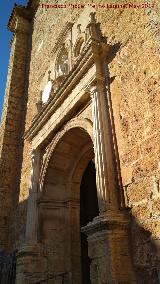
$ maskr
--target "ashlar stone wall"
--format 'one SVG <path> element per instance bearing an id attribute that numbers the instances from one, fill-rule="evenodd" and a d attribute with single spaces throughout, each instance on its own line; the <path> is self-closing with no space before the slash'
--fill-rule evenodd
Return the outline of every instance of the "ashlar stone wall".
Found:
<path id="1" fill-rule="evenodd" d="M 154 282 L 158 280 L 155 268 L 158 260 L 157 252 L 153 250 L 153 244 L 158 240 L 160 232 L 159 216 L 160 212 L 159 201 L 160 196 L 159 181 L 159 160 L 160 156 L 159 147 L 159 99 L 160 59 L 159 54 L 160 42 L 158 33 L 159 23 L 158 15 L 160 14 L 158 1 L 155 1 L 154 7 L 149 9 L 136 8 L 124 9 L 106 9 L 101 8 L 97 9 L 97 19 L 101 24 L 102 32 L 107 38 L 109 44 L 112 45 L 112 51 L 108 60 L 109 61 L 108 68 L 110 79 L 110 88 L 120 162 L 121 172 L 126 205 L 130 210 L 132 217 L 132 233 L 134 253 L 134 261 L 138 272 L 141 267 L 141 271 L 148 269 L 149 276 Z M 81 9 L 43 9 L 40 4 L 32 23 L 33 28 L 29 80 L 27 111 L 25 125 L 25 132 L 29 127 L 33 119 L 37 112 L 36 105 L 40 97 L 40 92 L 45 81 L 46 75 L 54 58 L 53 49 L 56 43 L 56 39 L 67 22 L 74 22 L 82 11 Z M 26 203 L 27 203 L 31 163 L 28 153 L 30 152 L 31 146 L 28 141 L 24 141 L 23 156 L 19 201 L 19 206 L 14 220 L 16 229 L 14 237 L 11 232 L 11 243 L 16 243 L 18 247 L 23 243 L 24 237 L 26 214 Z M 106 4 L 106 1 L 95 0 L 95 3 Z M 90 110 L 84 116 L 90 116 Z M 137 0 L 133 2 L 138 3 Z"/>

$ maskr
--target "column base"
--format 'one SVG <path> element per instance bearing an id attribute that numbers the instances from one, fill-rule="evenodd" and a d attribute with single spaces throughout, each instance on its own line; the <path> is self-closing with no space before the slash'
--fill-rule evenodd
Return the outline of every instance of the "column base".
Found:
<path id="1" fill-rule="evenodd" d="M 29 245 L 25 246 L 19 251 L 17 255 L 16 284 L 21 284 L 36 283 L 36 281 L 41 280 L 46 272 L 47 267 L 46 260 L 42 255 L 41 250 L 41 246 L 37 244 L 35 245 Z"/>
<path id="2" fill-rule="evenodd" d="M 129 246 L 129 232 L 128 232 L 130 220 L 129 220 L 127 212 L 117 211 L 119 212 L 107 212 L 102 215 L 97 217 L 91 222 L 86 226 L 82 228 L 82 232 L 88 236 L 88 254 L 91 259 L 90 274 L 92 284 L 96 284 L 123 283 L 136 283 L 135 275 L 133 269 L 131 258 L 131 254 Z"/>

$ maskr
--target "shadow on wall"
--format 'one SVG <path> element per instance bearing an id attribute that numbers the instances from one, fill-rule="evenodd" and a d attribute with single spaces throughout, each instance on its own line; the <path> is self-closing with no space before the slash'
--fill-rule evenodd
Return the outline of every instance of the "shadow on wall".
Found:
<path id="1" fill-rule="evenodd" d="M 160 283 L 160 273 L 159 275 L 160 267 L 160 262 L 159 264 L 160 258 L 160 243 L 156 243 L 152 238 L 152 233 L 146 230 L 137 223 L 139 223 L 137 219 L 132 215 L 131 216 L 130 236 L 131 244 L 132 256 L 138 283 L 141 284 L 148 284 L 146 283 L 156 284 Z"/>
<path id="2" fill-rule="evenodd" d="M 128 208 L 130 212 L 131 219 L 130 230 L 130 244 L 134 266 L 138 284 L 146 284 L 150 283 L 152 284 L 156 284 L 160 283 L 160 240 L 154 240 L 152 237 L 152 232 L 147 230 L 143 228 L 138 219 L 132 214 L 131 209 L 133 208 Z M 109 78 L 108 82 L 109 90 L 109 98 L 111 110 L 111 114 L 112 126 L 113 131 L 115 140 L 115 150 L 117 167 L 117 171 L 119 174 L 119 183 L 121 188 L 122 206 L 124 203 L 124 208 L 126 208 L 126 205 L 124 201 L 124 196 L 122 180 L 121 175 L 121 170 L 118 151 L 118 146 L 116 136 L 114 117 L 112 102 L 112 95 L 110 90 L 110 86 L 112 82 L 116 79 L 116 76 L 111 77 L 109 69 L 107 63 L 106 66 L 107 77 Z M 112 46 L 107 62 L 110 63 L 115 58 L 117 54 L 123 46 L 123 44 L 119 42 Z"/>
<path id="3" fill-rule="evenodd" d="M 139 221 L 132 213 L 130 208 L 128 208 L 131 219 L 130 228 L 130 245 L 132 257 L 133 262 L 137 280 L 137 284 L 156 284 L 160 283 L 160 240 L 152 240 L 152 232 L 146 230 L 141 226 Z M 111 110 L 112 129 L 114 134 L 115 139 L 114 144 L 115 142 L 115 151 L 117 167 L 117 171 L 119 175 L 119 182 L 121 189 L 121 199 L 122 197 L 121 203 L 124 208 L 127 208 L 124 200 L 124 196 L 122 180 L 121 175 L 121 170 L 118 151 L 118 146 L 116 137 L 116 133 L 114 120 L 114 116 L 112 102 L 112 95 L 110 90 L 110 86 L 112 82 L 116 79 L 116 76 L 111 77 L 109 69 L 106 63 L 107 69 L 106 67 L 107 77 L 109 78 L 108 82 L 109 90 L 109 98 Z M 115 58 L 117 54 L 123 46 L 121 43 L 117 43 L 113 45 L 107 61 L 110 63 Z"/>
<path id="4" fill-rule="evenodd" d="M 138 224 L 138 220 L 131 215 L 130 236 L 129 235 L 130 242 L 130 246 L 132 258 L 138 284 L 156 284 L 160 283 L 159 268 L 159 244 L 154 243 L 151 238 L 151 232 L 145 230 Z M 21 250 L 21 248 L 24 244 L 25 234 L 25 218 L 24 218 L 27 206 L 27 199 L 23 202 L 19 203 L 19 207 L 17 209 L 17 213 L 15 216 L 14 224 L 15 230 L 13 233 L 13 227 L 10 233 L 12 236 L 12 246 L 10 251 L 11 255 L 15 251 L 15 247 L 17 250 Z M 49 271 L 49 270 L 42 274 L 47 276 L 44 276 L 49 280 L 53 279 L 54 275 L 54 271 Z M 11 265 L 7 266 L 4 266 L 6 277 L 8 277 L 9 273 L 13 273 Z M 63 271 L 62 275 L 56 275 L 56 279 L 60 279 L 63 275 L 67 280 L 67 272 Z M 40 244 L 42 248 L 45 248 L 40 251 L 46 251 L 46 245 L 43 241 Z M 0 265 L 1 269 L 1 274 L 3 270 L 2 257 Z M 34 283 L 44 283 L 43 276 L 41 281 Z M 42 252 L 41 257 L 46 257 L 46 252 L 44 256 Z M 6 268 L 10 272 L 6 275 Z M 13 269 L 14 271 L 14 264 L 13 265 Z"/>

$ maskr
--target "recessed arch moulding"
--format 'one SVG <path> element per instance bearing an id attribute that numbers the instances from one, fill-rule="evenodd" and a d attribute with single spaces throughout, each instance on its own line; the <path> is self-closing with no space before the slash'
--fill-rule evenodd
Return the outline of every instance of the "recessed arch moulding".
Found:
<path id="1" fill-rule="evenodd" d="M 81 268 L 80 259 L 80 187 L 82 176 L 87 165 L 94 156 L 93 145 L 92 141 L 88 133 L 83 128 L 77 127 L 73 127 L 62 135 L 52 149 L 52 153 L 49 159 L 41 189 L 38 203 L 39 211 L 39 226 L 38 230 L 39 232 L 38 241 L 44 245 L 45 249 L 52 251 L 52 265 L 47 268 L 51 271 L 55 270 L 57 273 L 61 271 L 68 273 L 68 276 L 76 283 L 80 283 L 81 275 L 80 266 Z"/>

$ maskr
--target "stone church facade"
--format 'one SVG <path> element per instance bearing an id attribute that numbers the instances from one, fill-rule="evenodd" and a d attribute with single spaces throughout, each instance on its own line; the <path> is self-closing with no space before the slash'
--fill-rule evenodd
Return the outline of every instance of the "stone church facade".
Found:
<path id="1" fill-rule="evenodd" d="M 8 27 L 13 34 L 0 133 L 0 249 L 10 253 L 17 249 L 16 262 L 16 284 L 39 283 L 71 284 L 148 283 L 152 284 L 160 283 L 160 186 L 159 112 L 160 70 L 160 47 L 158 9 L 158 4 L 150 5 L 146 8 L 105 8 L 106 1 L 95 0 L 96 5 L 81 0 L 81 8 L 72 7 L 77 1 L 71 1 L 68 7 L 47 8 L 47 4 L 62 4 L 68 6 L 67 2 L 30 0 L 26 7 L 15 6 L 9 20 Z"/>

